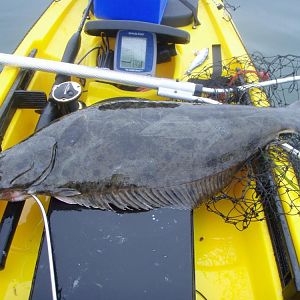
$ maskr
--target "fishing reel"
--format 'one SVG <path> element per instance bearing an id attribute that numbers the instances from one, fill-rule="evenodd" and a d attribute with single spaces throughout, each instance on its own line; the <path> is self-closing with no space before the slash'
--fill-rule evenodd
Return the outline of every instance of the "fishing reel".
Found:
<path id="1" fill-rule="evenodd" d="M 82 90 L 80 84 L 76 82 L 70 81 L 66 81 L 56 85 L 55 84 L 52 90 L 52 97 L 54 101 L 57 106 L 59 111 L 62 116 L 70 113 L 82 108 L 83 106 L 82 102 L 78 101 L 82 93 Z"/>

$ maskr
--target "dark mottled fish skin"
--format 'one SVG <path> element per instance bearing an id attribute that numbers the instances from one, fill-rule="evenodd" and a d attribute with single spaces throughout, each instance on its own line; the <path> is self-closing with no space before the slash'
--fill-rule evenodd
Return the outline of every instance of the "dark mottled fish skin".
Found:
<path id="1" fill-rule="evenodd" d="M 202 105 L 174 102 L 158 102 L 142 100 L 121 100 L 93 106 L 60 119 L 19 144 L 1 154 L 0 159 L 0 192 L 3 198 L 15 200 L 25 199 L 31 193 L 50 195 L 67 202 L 103 209 L 148 209 L 165 206 L 181 208 L 194 208 L 227 185 L 244 162 L 260 148 L 264 147 L 273 140 L 283 131 L 299 131 L 300 108 L 298 103 L 292 105 L 288 108 L 258 108 L 246 106 L 212 105 Z"/>

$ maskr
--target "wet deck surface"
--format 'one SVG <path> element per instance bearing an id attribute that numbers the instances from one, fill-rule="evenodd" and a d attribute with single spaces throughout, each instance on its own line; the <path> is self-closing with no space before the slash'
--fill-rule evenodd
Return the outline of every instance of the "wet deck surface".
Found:
<path id="1" fill-rule="evenodd" d="M 82 209 L 82 207 L 70 206 L 56 201 L 51 206 L 50 220 L 56 268 L 58 287 L 61 299 L 102 299 L 111 300 L 130 299 L 194 299 L 194 285 L 192 245 L 193 238 L 192 231 L 192 220 L 190 212 L 171 209 L 162 209 L 145 212 L 120 214 L 105 211 Z M 36 273 L 35 281 L 32 291 L 32 299 L 51 299 L 49 271 L 44 242 Z"/>

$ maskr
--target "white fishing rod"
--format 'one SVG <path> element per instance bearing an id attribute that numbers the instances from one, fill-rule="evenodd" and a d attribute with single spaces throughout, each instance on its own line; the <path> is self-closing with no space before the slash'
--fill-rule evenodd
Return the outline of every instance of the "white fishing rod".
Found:
<path id="1" fill-rule="evenodd" d="M 289 153 L 293 154 L 296 158 L 300 159 L 300 151 L 289 144 L 285 143 L 277 145 Z"/>
<path id="2" fill-rule="evenodd" d="M 155 89 L 158 91 L 158 95 L 178 99 L 193 101 L 200 101 L 212 104 L 220 104 L 218 101 L 207 98 L 200 97 L 200 93 L 215 94 L 229 93 L 237 90 L 242 91 L 255 87 L 259 88 L 274 85 L 282 84 L 295 81 L 300 81 L 300 76 L 293 76 L 255 83 L 247 84 L 233 88 L 212 88 L 204 87 L 200 84 L 196 84 L 191 82 L 183 82 L 170 79 L 147 76 L 132 73 L 116 71 L 101 68 L 85 66 L 36 58 L 26 57 L 9 54 L 0 53 L 0 64 L 28 69 L 48 72 L 80 77 L 97 79 L 110 82 L 116 82 L 118 83 Z"/>
<path id="3" fill-rule="evenodd" d="M 115 71 L 103 68 L 84 66 L 75 64 L 35 58 L 19 56 L 16 55 L 0 53 L 0 64 L 28 69 L 48 72 L 52 73 L 61 74 L 83 78 L 89 78 L 98 79 L 102 81 L 114 82 L 122 84 L 130 85 L 148 88 L 152 89 L 156 89 L 159 96 L 190 101 L 197 101 L 212 104 L 220 104 L 218 101 L 207 98 L 200 97 L 200 93 L 202 92 L 202 85 L 198 85 L 190 82 L 179 82 L 175 80 L 148 76 L 125 72 Z"/>

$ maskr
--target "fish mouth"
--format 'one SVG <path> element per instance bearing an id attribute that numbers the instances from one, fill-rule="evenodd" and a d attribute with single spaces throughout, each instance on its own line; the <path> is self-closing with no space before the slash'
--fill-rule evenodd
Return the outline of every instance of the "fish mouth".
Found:
<path id="1" fill-rule="evenodd" d="M 26 192 L 22 191 L 15 190 L 11 190 L 7 189 L 9 190 L 2 190 L 0 193 L 0 199 L 14 202 L 21 201 L 25 200 L 29 196 Z"/>

